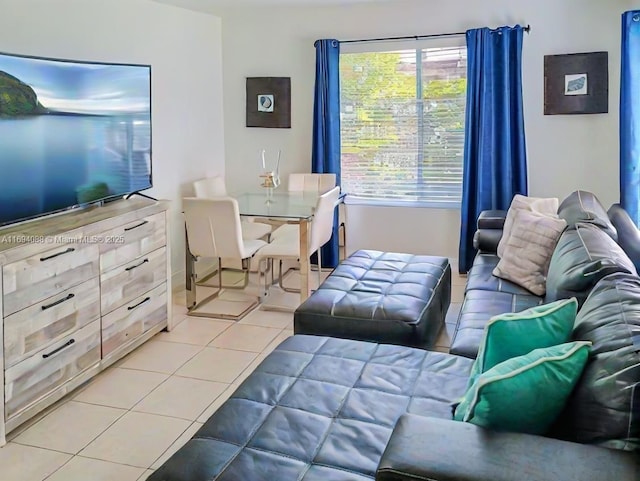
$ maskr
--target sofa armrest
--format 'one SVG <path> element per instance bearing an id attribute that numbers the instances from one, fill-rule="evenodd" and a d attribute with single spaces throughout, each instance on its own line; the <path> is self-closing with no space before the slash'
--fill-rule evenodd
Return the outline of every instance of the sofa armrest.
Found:
<path id="1" fill-rule="evenodd" d="M 628 481 L 637 481 L 640 471 L 633 453 L 618 451 L 532 435 L 491 431 L 468 423 L 404 414 L 398 422 L 377 469 L 376 481 L 424 480 L 435 481 L 537 481 L 564 480 L 597 481 L 605 480 Z"/>
<path id="2" fill-rule="evenodd" d="M 486 210 L 481 212 L 478 218 L 477 223 L 477 229 L 498 229 L 502 230 L 503 228 L 507 213 L 507 211 L 503 210 Z"/>
<path id="3" fill-rule="evenodd" d="M 497 247 L 502 236 L 504 224 L 507 212 L 502 210 L 485 210 L 480 213 L 477 220 L 477 229 L 474 235 L 473 242 L 473 247 L 481 253 L 490 253 L 495 254 L 497 251 Z"/>
<path id="4" fill-rule="evenodd" d="M 502 236 L 503 231 L 496 229 L 479 229 L 474 233 L 473 243 L 473 247 L 481 253 L 487 253 L 496 254 L 498 245 Z"/>

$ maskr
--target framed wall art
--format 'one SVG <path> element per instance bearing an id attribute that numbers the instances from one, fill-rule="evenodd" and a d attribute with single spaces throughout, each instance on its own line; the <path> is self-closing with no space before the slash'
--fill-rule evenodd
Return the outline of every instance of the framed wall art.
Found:
<path id="1" fill-rule="evenodd" d="M 608 52 L 591 52 L 559 55 L 548 55 L 544 57 L 544 115 L 571 114 L 592 114 L 608 112 Z"/>
<path id="2" fill-rule="evenodd" d="M 246 127 L 279 128 L 291 128 L 291 79 L 288 77 L 248 77 L 246 80 Z"/>

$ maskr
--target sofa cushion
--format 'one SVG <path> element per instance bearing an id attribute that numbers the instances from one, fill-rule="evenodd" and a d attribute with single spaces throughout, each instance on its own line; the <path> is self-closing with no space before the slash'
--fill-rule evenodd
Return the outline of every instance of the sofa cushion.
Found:
<path id="1" fill-rule="evenodd" d="M 565 343 L 570 340 L 577 311 L 577 301 L 573 298 L 530 308 L 517 313 L 507 313 L 495 316 L 490 320 L 485 329 L 484 336 L 471 372 L 470 383 L 474 382 L 476 377 L 498 364 L 511 358 L 527 354 L 535 349 L 544 348 Z"/>
<path id="2" fill-rule="evenodd" d="M 399 419 L 377 470 L 376 481 L 634 481 L 638 481 L 639 463 L 635 453 L 623 452 L 538 436 L 490 430 L 469 423 L 405 414 Z M 347 481 L 342 478 L 330 481 Z"/>
<path id="3" fill-rule="evenodd" d="M 606 210 L 595 195 L 591 192 L 578 190 L 574 192 L 564 199 L 558 208 L 558 215 L 566 221 L 568 226 L 572 227 L 577 223 L 590 223 L 599 227 L 613 239 L 617 241 L 617 233 L 607 214 Z"/>
<path id="4" fill-rule="evenodd" d="M 530 296 L 532 293 L 523 287 L 510 281 L 495 276 L 493 272 L 500 259 L 497 255 L 488 253 L 480 253 L 474 258 L 474 262 L 467 275 L 467 281 L 465 287 L 465 291 L 476 290 L 481 290 L 503 292 Z"/>
<path id="5" fill-rule="evenodd" d="M 482 290 L 473 290 L 467 292 L 459 315 L 451 344 L 450 353 L 475 359 L 484 334 L 484 328 L 493 316 L 509 312 L 518 312 L 542 303 L 542 298 L 529 294 L 515 294 Z"/>
<path id="6" fill-rule="evenodd" d="M 546 276 L 550 260 L 558 240 L 567 224 L 563 219 L 525 210 L 519 210 L 515 216 L 511 232 L 505 246 L 500 261 L 492 273 L 496 276 L 513 282 L 540 296 L 544 295 L 546 290 Z"/>
<path id="7" fill-rule="evenodd" d="M 502 257 L 506 245 L 510 237 L 512 228 L 516 215 L 519 210 L 525 210 L 547 214 L 557 214 L 558 202 L 558 198 L 542 198 L 530 197 L 516 194 L 513 198 L 507 213 L 504 224 L 502 237 L 498 245 L 497 252 L 498 256 Z"/>
<path id="8" fill-rule="evenodd" d="M 296 335 L 285 340 L 269 355 L 189 441 L 150 477 L 149 481 L 217 480 L 221 481 L 328 480 L 371 481 L 397 419 L 405 413 L 451 419 L 451 403 L 463 395 L 472 361 L 460 357 L 413 348 L 315 336 Z"/>
<path id="9" fill-rule="evenodd" d="M 591 341 L 593 345 L 588 362 L 581 379 L 569 401 L 563 417 L 565 437 L 581 443 L 598 443 L 608 447 L 640 451 L 640 279 L 632 274 L 616 273 L 602 279 L 594 288 L 577 316 L 572 339 Z"/>
<path id="10" fill-rule="evenodd" d="M 590 342 L 572 342 L 546 348 L 536 349 L 525 355 L 512 358 L 497 365 L 480 375 L 456 409 L 454 419 L 494 429 L 544 435 L 563 409 L 566 401 L 578 380 L 587 360 Z"/>
<path id="11" fill-rule="evenodd" d="M 584 223 L 576 223 L 573 229 L 566 230 L 560 238 L 552 257 L 547 275 L 546 298 L 547 302 L 565 298 L 576 297 L 580 307 L 592 288 L 602 277 L 617 272 L 626 272 L 636 274 L 634 265 L 614 240 L 596 225 Z"/>

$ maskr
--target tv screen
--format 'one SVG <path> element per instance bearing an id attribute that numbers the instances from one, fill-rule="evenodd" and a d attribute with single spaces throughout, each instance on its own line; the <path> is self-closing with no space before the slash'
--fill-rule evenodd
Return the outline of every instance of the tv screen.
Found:
<path id="1" fill-rule="evenodd" d="M 0 53 L 0 225 L 30 218 L 57 211 L 146 189 L 152 187 L 151 146 L 151 67 L 147 65 L 113 64 L 32 57 Z"/>

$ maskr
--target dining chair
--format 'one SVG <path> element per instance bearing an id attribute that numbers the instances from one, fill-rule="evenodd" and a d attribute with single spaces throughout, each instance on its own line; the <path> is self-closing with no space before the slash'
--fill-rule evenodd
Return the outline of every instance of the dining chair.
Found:
<path id="1" fill-rule="evenodd" d="M 237 315 L 231 315 L 227 313 L 206 313 L 197 311 L 202 305 L 219 296 L 224 287 L 222 283 L 222 269 L 218 269 L 218 290 L 201 301 L 197 303 L 196 289 L 195 262 L 202 258 L 217 258 L 219 266 L 223 259 L 240 259 L 245 280 L 241 288 L 247 288 L 249 277 L 249 262 L 259 249 L 267 245 L 265 241 L 257 239 L 249 240 L 243 239 L 238 205 L 236 200 L 230 197 L 218 197 L 209 199 L 197 198 L 183 198 L 183 208 L 186 227 L 187 251 L 187 306 L 189 315 L 204 317 L 219 317 L 233 319 L 240 319 L 259 303 L 257 298 L 245 309 Z"/>
<path id="2" fill-rule="evenodd" d="M 282 260 L 294 260 L 299 261 L 302 256 L 309 258 L 312 254 L 317 252 L 318 260 L 318 281 L 320 282 L 321 265 L 322 267 L 320 248 L 330 240 L 333 230 L 334 215 L 340 193 L 340 187 L 335 187 L 318 197 L 309 231 L 308 252 L 301 252 L 299 229 L 291 230 L 287 229 L 284 234 L 273 238 L 271 242 L 260 249 L 256 255 L 256 259 L 260 262 L 265 259 L 268 264 L 274 260 L 280 260 L 278 282 L 280 287 L 287 292 L 300 292 L 300 289 L 286 288 L 283 284 Z M 268 291 L 267 278 L 265 273 L 265 296 Z"/>
<path id="3" fill-rule="evenodd" d="M 291 192 L 322 194 L 330 190 L 336 186 L 336 174 L 300 173 L 290 173 L 288 179 L 288 191 Z M 284 224 L 271 233 L 273 239 L 286 234 L 290 234 L 298 230 L 298 226 Z"/>
<path id="4" fill-rule="evenodd" d="M 228 196 L 225 181 L 223 176 L 217 175 L 205 178 L 193 182 L 193 186 L 196 198 L 216 198 Z M 247 218 L 241 217 L 241 227 L 243 239 L 248 240 L 265 239 L 269 242 L 273 226 L 262 222 L 254 222 L 253 218 Z M 197 285 L 205 287 L 219 287 L 219 284 L 214 284 L 207 282 L 218 274 L 218 267 L 217 267 L 198 280 Z M 232 267 L 228 267 L 228 260 L 226 260 L 227 267 L 221 269 L 226 272 L 240 272 L 243 270 Z M 223 285 L 223 287 L 230 288 L 241 288 L 231 284 L 229 285 Z"/>
<path id="5" fill-rule="evenodd" d="M 200 198 L 209 198 L 226 197 L 228 194 L 223 176 L 214 176 L 202 179 L 193 182 L 193 186 L 195 193 L 195 197 Z M 242 235 L 244 239 L 252 240 L 261 239 L 269 235 L 272 230 L 272 226 L 265 223 L 255 222 L 251 219 L 242 219 L 241 222 Z"/>
<path id="6" fill-rule="evenodd" d="M 336 186 L 336 174 L 332 173 L 293 173 L 289 175 L 288 186 L 289 192 L 313 192 L 322 193 L 327 191 Z M 346 250 L 346 212 L 344 204 L 341 204 L 338 209 L 339 227 L 339 241 L 340 247 Z M 292 231 L 297 226 L 285 226 L 276 234 L 276 230 L 272 235 L 276 236 L 281 235 L 286 231 Z"/>
<path id="7" fill-rule="evenodd" d="M 323 193 L 331 189 L 336 186 L 336 174 L 332 173 L 325 173 L 321 174 L 315 173 L 290 173 L 288 180 L 288 192 L 312 192 Z"/>
<path id="8" fill-rule="evenodd" d="M 197 198 L 210 198 L 223 196 L 227 196 L 227 191 L 224 178 L 221 176 L 216 175 L 198 180 L 193 182 L 194 191 Z"/>

